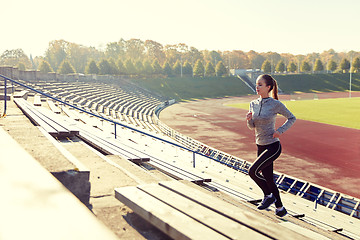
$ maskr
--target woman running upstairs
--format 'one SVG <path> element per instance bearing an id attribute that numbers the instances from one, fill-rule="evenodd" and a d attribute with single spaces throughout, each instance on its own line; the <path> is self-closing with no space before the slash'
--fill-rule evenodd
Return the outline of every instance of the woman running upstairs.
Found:
<path id="1" fill-rule="evenodd" d="M 264 198 L 258 208 L 261 210 L 266 209 L 275 202 L 276 209 L 275 214 L 280 217 L 284 217 L 287 213 L 286 209 L 283 206 L 278 189 L 273 178 L 273 162 L 281 155 L 281 146 L 279 137 L 294 124 L 296 118 L 278 99 L 278 89 L 276 80 L 270 75 L 265 74 L 259 76 L 256 81 L 256 89 L 257 93 L 260 97 L 258 99 L 251 101 L 249 111 L 246 116 L 248 129 L 255 129 L 255 137 L 257 148 L 257 158 L 250 168 L 249 173 L 250 176 L 262 190 L 264 194 Z M 275 127 L 275 120 L 278 113 L 288 119 L 283 125 L 276 130 Z"/>

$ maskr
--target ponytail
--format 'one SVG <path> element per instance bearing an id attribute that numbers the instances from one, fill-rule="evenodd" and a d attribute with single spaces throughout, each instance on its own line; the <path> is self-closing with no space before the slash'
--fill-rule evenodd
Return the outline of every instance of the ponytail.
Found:
<path id="1" fill-rule="evenodd" d="M 272 97 L 277 100 L 279 100 L 278 95 L 278 89 L 277 82 L 274 78 L 273 81 L 273 88 L 271 92 L 272 93 Z"/>
<path id="2" fill-rule="evenodd" d="M 278 89 L 277 82 L 272 76 L 267 74 L 263 74 L 258 77 L 259 80 L 260 78 L 264 79 L 266 86 L 270 86 L 270 88 L 269 92 L 271 92 L 272 98 L 276 99 L 276 100 L 280 99 L 278 97 Z"/>

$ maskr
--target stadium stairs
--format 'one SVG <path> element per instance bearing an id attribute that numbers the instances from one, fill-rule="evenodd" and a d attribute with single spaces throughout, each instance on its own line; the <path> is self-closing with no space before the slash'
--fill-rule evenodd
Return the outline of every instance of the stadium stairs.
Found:
<path id="1" fill-rule="evenodd" d="M 136 92 L 132 85 L 129 89 L 94 83 L 43 81 L 30 82 L 22 81 L 23 85 L 30 86 L 38 91 L 63 98 L 63 103 L 57 105 L 61 110 L 61 114 L 42 110 L 38 107 L 32 106 L 25 99 L 17 100 L 19 106 L 27 106 L 27 111 L 38 112 L 37 116 L 42 119 L 47 119 L 62 126 L 71 126 L 79 131 L 75 135 L 86 141 L 89 145 L 106 154 L 119 155 L 145 168 L 155 168 L 160 169 L 174 179 L 197 183 L 212 191 L 221 191 L 240 201 L 248 207 L 255 208 L 260 193 L 246 174 L 250 164 L 245 161 L 226 154 L 180 134 L 160 122 L 157 117 L 161 109 L 168 106 L 169 102 L 162 103 L 158 99 L 140 91 Z M 342 236 L 360 239 L 356 226 L 359 224 L 359 200 L 320 187 L 282 174 L 277 173 L 275 179 L 284 196 L 284 201 L 290 213 L 289 220 L 293 224 L 283 224 L 279 229 L 285 228 L 284 232 L 293 231 L 294 239 L 301 239 L 306 235 L 319 239 L 319 235 L 342 240 Z M 153 210 L 143 210 L 141 203 L 135 203 L 145 191 L 158 200 L 162 187 L 161 183 L 154 186 L 140 186 L 135 188 L 115 189 L 116 197 L 139 210 L 139 215 L 147 213 L 144 218 Z M 179 228 L 174 226 L 170 232 L 167 223 L 173 219 L 167 219 L 159 213 L 157 223 L 165 224 L 163 230 L 172 237 L 177 236 Z M 269 230 L 260 234 L 266 237 L 284 239 L 289 235 L 277 235 Z M 315 226 L 316 230 L 307 231 L 298 221 Z M 197 209 L 199 201 L 191 200 L 190 205 Z M 75 99 L 72 107 L 63 105 Z M 187 189 L 186 197 L 191 194 L 194 190 Z M 297 236 L 294 232 L 301 230 L 304 234 Z M 206 206 L 212 213 L 217 212 L 210 206 Z M 24 92 L 25 88 L 18 88 L 15 92 Z M 252 231 L 248 234 L 259 234 L 258 230 Z M 209 228 L 219 233 L 219 229 Z M 173 196 L 179 202 L 179 196 Z M 237 216 L 225 216 L 231 219 Z M 65 96 L 73 96 L 70 100 Z M 205 222 L 201 225 L 213 224 Z M 86 105 L 90 100 L 92 105 Z M 227 235 L 223 231 L 220 235 Z M 241 223 L 246 225 L 242 218 Z M 92 95 L 86 95 L 91 91 Z M 172 209 L 178 209 L 174 205 Z M 87 113 L 81 111 L 92 111 Z M 176 234 L 172 235 L 173 230 Z"/>

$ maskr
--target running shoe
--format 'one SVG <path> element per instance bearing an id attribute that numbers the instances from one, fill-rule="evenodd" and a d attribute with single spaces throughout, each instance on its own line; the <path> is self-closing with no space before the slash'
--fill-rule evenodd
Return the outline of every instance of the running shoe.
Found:
<path id="1" fill-rule="evenodd" d="M 287 211 L 283 206 L 283 208 L 279 210 L 277 209 L 275 210 L 275 214 L 280 217 L 284 217 L 287 213 Z"/>
<path id="2" fill-rule="evenodd" d="M 274 197 L 272 193 L 269 195 L 264 197 L 263 201 L 260 204 L 257 208 L 257 209 L 262 210 L 266 209 L 272 204 L 276 202 L 276 198 Z"/>

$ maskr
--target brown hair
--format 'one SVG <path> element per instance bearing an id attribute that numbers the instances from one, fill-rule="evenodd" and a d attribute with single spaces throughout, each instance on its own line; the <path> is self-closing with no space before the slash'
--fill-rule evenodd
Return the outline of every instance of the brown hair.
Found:
<path id="1" fill-rule="evenodd" d="M 278 96 L 278 88 L 276 80 L 270 75 L 266 74 L 262 74 L 264 75 L 260 75 L 259 78 L 264 79 L 266 86 L 270 86 L 270 88 L 269 93 L 271 90 L 272 97 L 277 100 L 279 99 Z"/>

